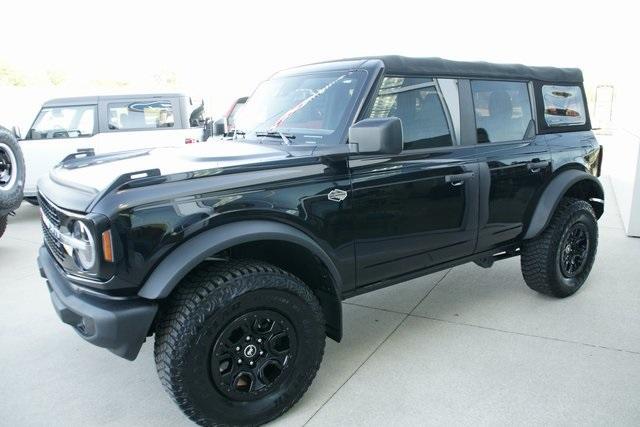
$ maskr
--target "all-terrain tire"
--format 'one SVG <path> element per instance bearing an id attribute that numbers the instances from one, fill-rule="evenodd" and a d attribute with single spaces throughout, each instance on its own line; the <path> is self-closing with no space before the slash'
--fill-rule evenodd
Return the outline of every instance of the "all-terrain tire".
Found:
<path id="1" fill-rule="evenodd" d="M 160 380 L 171 397 L 189 418 L 200 425 L 259 425 L 279 417 L 296 403 L 307 390 L 315 376 L 323 357 L 325 341 L 324 319 L 321 307 L 313 292 L 296 277 L 270 264 L 256 261 L 228 261 L 203 264 L 187 275 L 161 309 L 155 340 L 155 360 Z M 283 374 L 255 396 L 237 397 L 239 381 L 233 380 L 231 388 L 220 379 L 224 368 L 216 363 L 219 354 L 240 349 L 227 369 L 250 369 L 248 359 L 236 364 L 236 358 L 246 356 L 249 349 L 251 354 L 257 354 L 256 348 L 250 349 L 248 343 L 258 343 L 257 338 L 247 336 L 244 343 L 244 329 L 239 342 L 227 335 L 227 330 L 246 317 L 265 310 L 274 313 L 275 318 L 283 319 L 291 336 L 286 342 L 294 348 L 285 360 Z M 272 345 L 263 342 L 265 353 L 268 358 Z M 254 359 L 256 368 L 261 362 L 264 370 L 266 360 Z M 247 328 L 251 331 L 255 325 L 250 320 Z M 273 341 L 275 336 L 264 340 Z"/>
<path id="2" fill-rule="evenodd" d="M 7 217 L 6 215 L 4 216 L 0 216 L 0 238 L 2 237 L 5 232 L 7 225 Z"/>
<path id="3" fill-rule="evenodd" d="M 4 166 L 0 172 L 3 181 L 0 181 L 0 215 L 13 210 L 17 209 L 22 201 L 25 178 L 25 167 L 23 155 L 15 136 L 5 128 L 0 126 L 0 156 L 3 156 L 0 160 L 4 165 L 7 160 L 10 164 L 10 172 L 3 176 Z"/>
<path id="4" fill-rule="evenodd" d="M 597 222 L 593 208 L 589 203 L 583 200 L 572 198 L 563 198 L 558 205 L 548 226 L 540 235 L 530 240 L 525 241 L 522 247 L 521 264 L 522 273 L 526 283 L 531 289 L 546 295 L 562 298 L 572 295 L 584 284 L 594 263 L 598 241 L 598 229 Z M 581 249 L 573 249 L 571 237 L 578 232 L 586 237 L 581 242 L 587 241 L 576 246 Z M 585 255 L 571 257 L 575 253 Z M 572 258 L 581 260 L 573 263 Z"/>

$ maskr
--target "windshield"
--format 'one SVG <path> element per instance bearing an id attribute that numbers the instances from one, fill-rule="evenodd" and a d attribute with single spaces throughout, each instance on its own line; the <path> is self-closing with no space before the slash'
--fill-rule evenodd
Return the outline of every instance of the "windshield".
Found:
<path id="1" fill-rule="evenodd" d="M 85 105 L 83 106 L 53 107 L 49 108 L 43 108 L 40 112 L 28 134 L 26 139 L 46 139 L 67 138 L 86 137 L 94 135 L 96 109 L 96 105 Z"/>
<path id="2" fill-rule="evenodd" d="M 271 134 L 279 138 L 278 133 L 285 133 L 297 143 L 307 143 L 337 144 L 344 133 L 348 117 L 351 113 L 366 79 L 366 71 L 342 71 L 323 73 L 288 76 L 265 81 L 259 86 L 243 108 L 238 113 L 235 120 L 237 132 L 247 137 Z"/>

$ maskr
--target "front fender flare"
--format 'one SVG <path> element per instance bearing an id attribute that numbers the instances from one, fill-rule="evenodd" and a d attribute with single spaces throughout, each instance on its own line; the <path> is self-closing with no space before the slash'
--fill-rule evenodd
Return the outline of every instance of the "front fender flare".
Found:
<path id="1" fill-rule="evenodd" d="M 155 299 L 167 298 L 185 275 L 208 257 L 239 244 L 262 240 L 279 240 L 301 245 L 317 256 L 324 262 L 332 277 L 337 297 L 341 298 L 341 277 L 334 263 L 322 248 L 309 236 L 296 228 L 279 222 L 260 220 L 248 220 L 226 224 L 204 232 L 186 241 L 168 255 L 154 270 L 138 293 L 142 298 Z"/>
<path id="2" fill-rule="evenodd" d="M 562 172 L 552 179 L 541 195 L 533 214 L 526 232 L 523 239 L 530 239 L 535 237 L 543 231 L 547 226 L 561 199 L 569 190 L 572 186 L 581 181 L 586 180 L 594 182 L 599 191 L 602 200 L 604 192 L 602 185 L 596 177 L 586 172 L 575 169 L 571 169 Z"/>
<path id="3" fill-rule="evenodd" d="M 276 240 L 289 242 L 303 247 L 319 258 L 324 264 L 332 278 L 332 284 L 335 297 L 328 296 L 328 306 L 323 308 L 329 313 L 331 318 L 327 318 L 329 336 L 339 341 L 342 333 L 342 312 L 341 297 L 342 282 L 341 275 L 331 258 L 320 245 L 305 233 L 291 226 L 278 222 L 263 220 L 247 220 L 222 225 L 203 232 L 183 243 L 169 254 L 153 271 L 138 293 L 140 297 L 152 300 L 167 298 L 183 278 L 194 268 L 208 257 L 239 244 L 264 240 Z"/>

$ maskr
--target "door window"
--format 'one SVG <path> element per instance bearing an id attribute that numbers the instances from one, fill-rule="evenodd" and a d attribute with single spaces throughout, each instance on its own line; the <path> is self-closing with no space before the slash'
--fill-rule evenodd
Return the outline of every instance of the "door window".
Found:
<path id="1" fill-rule="evenodd" d="M 471 85 L 474 105 L 478 143 L 517 141 L 524 139 L 532 117 L 528 87 L 527 83 L 521 82 L 486 81 L 472 81 Z"/>
<path id="2" fill-rule="evenodd" d="M 123 130 L 146 129 L 169 128 L 174 127 L 175 122 L 172 104 L 170 100 L 152 100 L 148 101 L 136 101 L 116 102 L 108 104 L 109 130 Z"/>
<path id="3" fill-rule="evenodd" d="M 27 139 L 39 140 L 44 139 L 75 138 L 82 137 L 89 137 L 95 134 L 95 129 L 96 105 L 89 105 L 87 106 L 51 107 L 43 108 L 40 112 L 28 134 Z"/>
<path id="4" fill-rule="evenodd" d="M 369 117 L 376 118 L 397 117 L 402 120 L 404 149 L 414 149 L 440 147 L 453 145 L 453 140 L 446 115 L 435 82 L 429 78 L 389 77 L 385 77 L 372 107 Z"/>
<path id="5" fill-rule="evenodd" d="M 586 122 L 585 108 L 581 88 L 577 86 L 568 86 L 542 85 L 542 91 L 544 106 L 544 115 L 546 124 L 551 127 L 562 126 L 584 125 Z"/>

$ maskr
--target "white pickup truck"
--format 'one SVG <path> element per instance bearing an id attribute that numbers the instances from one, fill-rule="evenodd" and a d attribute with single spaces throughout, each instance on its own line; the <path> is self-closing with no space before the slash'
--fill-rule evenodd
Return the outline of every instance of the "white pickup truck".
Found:
<path id="1" fill-rule="evenodd" d="M 53 99 L 44 104 L 24 138 L 20 142 L 26 164 L 26 177 L 24 191 L 24 198 L 35 203 L 38 179 L 66 157 L 83 152 L 99 154 L 153 147 L 178 146 L 200 141 L 206 138 L 203 126 L 203 105 L 193 108 L 190 98 L 185 95 L 176 93 L 112 96 L 97 96 Z"/>

